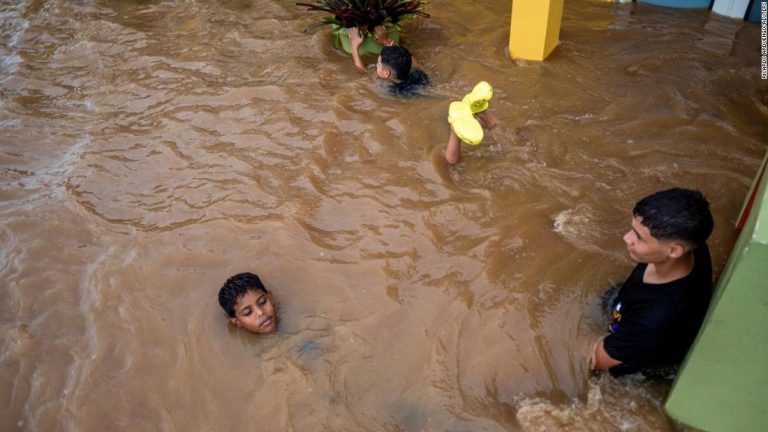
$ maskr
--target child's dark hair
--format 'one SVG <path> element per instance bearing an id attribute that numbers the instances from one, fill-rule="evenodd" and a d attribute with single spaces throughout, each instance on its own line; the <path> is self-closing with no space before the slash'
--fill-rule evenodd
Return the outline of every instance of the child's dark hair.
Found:
<path id="1" fill-rule="evenodd" d="M 642 219 L 641 223 L 648 228 L 652 236 L 657 239 L 668 240 L 678 240 L 688 243 L 689 248 L 693 249 L 703 244 L 712 232 L 714 223 L 709 207 L 709 203 L 699 191 L 679 188 L 674 188 L 655 193 L 640 200 L 633 209 L 633 215 Z"/>
<path id="2" fill-rule="evenodd" d="M 412 65 L 412 55 L 408 50 L 400 46 L 394 45 L 396 46 L 388 46 L 383 48 L 380 53 L 382 65 L 392 70 L 396 79 L 401 80 L 407 79 L 410 73 Z"/>
<path id="3" fill-rule="evenodd" d="M 229 278 L 221 288 L 218 295 L 218 300 L 220 305 L 230 318 L 235 317 L 234 304 L 249 291 L 256 291 L 269 292 L 267 290 L 257 275 L 246 272 L 237 274 Z"/>

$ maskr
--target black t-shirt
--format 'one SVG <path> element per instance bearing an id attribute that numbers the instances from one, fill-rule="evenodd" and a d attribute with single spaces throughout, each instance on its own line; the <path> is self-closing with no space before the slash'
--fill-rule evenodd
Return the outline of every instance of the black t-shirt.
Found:
<path id="1" fill-rule="evenodd" d="M 708 247 L 704 245 L 694 250 L 694 267 L 688 275 L 680 279 L 662 284 L 648 284 L 643 282 L 643 275 L 648 264 L 638 264 L 624 283 L 613 305 L 611 321 L 609 325 L 610 334 L 604 339 L 604 348 L 611 357 L 623 363 L 610 369 L 611 374 L 615 376 L 636 372 L 646 367 L 677 364 L 682 361 L 695 338 L 708 308 L 712 292 L 712 268 Z"/>
<path id="2" fill-rule="evenodd" d="M 399 83 L 389 83 L 389 90 L 392 95 L 409 97 L 418 95 L 426 85 L 430 82 L 427 74 L 423 71 L 419 69 L 412 69 L 406 79 Z"/>

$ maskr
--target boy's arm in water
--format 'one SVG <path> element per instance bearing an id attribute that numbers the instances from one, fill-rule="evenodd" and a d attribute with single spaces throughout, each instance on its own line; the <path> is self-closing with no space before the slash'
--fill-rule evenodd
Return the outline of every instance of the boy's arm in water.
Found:
<path id="1" fill-rule="evenodd" d="M 603 337 L 595 344 L 594 355 L 594 361 L 591 365 L 593 370 L 606 370 L 618 365 L 622 363 L 622 362 L 611 357 L 605 350 L 604 345 L 604 341 L 605 337 Z"/>
<path id="2" fill-rule="evenodd" d="M 365 72 L 365 66 L 360 56 L 359 52 L 359 48 L 362 44 L 364 40 L 357 27 L 348 27 L 348 32 L 350 44 L 350 49 L 354 64 L 358 72 L 363 73 Z"/>
<path id="3" fill-rule="evenodd" d="M 453 129 L 452 124 L 450 127 L 450 135 L 447 147 L 445 153 L 445 158 L 448 163 L 452 165 L 458 162 L 460 158 L 460 147 L 461 143 L 459 138 Z"/>
<path id="4" fill-rule="evenodd" d="M 448 163 L 452 165 L 457 163 L 461 157 L 461 141 L 451 125 L 450 130 L 450 135 L 447 147 L 445 153 L 445 158 Z M 487 110 L 475 114 L 475 116 L 481 125 L 489 129 L 494 127 L 498 121 L 495 116 Z"/>

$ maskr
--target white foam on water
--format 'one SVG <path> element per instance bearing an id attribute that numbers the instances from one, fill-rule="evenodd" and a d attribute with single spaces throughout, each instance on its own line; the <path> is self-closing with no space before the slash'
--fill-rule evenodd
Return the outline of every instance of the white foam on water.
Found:
<path id="1" fill-rule="evenodd" d="M 0 38 L 6 38 L 8 42 L 4 47 L 0 47 L 0 71 L 2 71 L 1 77 L 13 74 L 17 70 L 17 66 L 24 61 L 16 52 L 20 40 L 29 26 L 29 21 L 21 17 L 21 13 L 26 4 L 22 3 L 16 6 L 17 9 L 9 12 L 0 12 L 0 21 L 7 30 L 0 33 Z"/>
<path id="2" fill-rule="evenodd" d="M 576 430 L 581 431 L 606 430 L 606 424 L 623 431 L 638 430 L 658 430 L 658 426 L 667 424 L 666 418 L 656 400 L 659 396 L 653 394 L 652 386 L 654 385 L 635 380 L 631 377 L 616 380 L 605 374 L 598 378 L 589 379 L 587 401 L 574 398 L 565 403 L 558 403 L 539 397 L 524 398 L 518 404 L 517 419 L 524 431 L 545 432 L 556 430 Z M 644 416 L 647 410 L 639 410 L 639 406 L 657 406 L 659 415 Z"/>
<path id="3" fill-rule="evenodd" d="M 12 72 L 14 67 L 19 64 L 23 61 L 21 57 L 17 54 L 12 55 L 3 57 L 0 63 L 3 68 Z"/>
<path id="4" fill-rule="evenodd" d="M 17 128 L 21 126 L 21 122 L 20 119 L 16 118 L 12 118 L 10 119 L 4 119 L 0 120 L 0 128 Z"/>

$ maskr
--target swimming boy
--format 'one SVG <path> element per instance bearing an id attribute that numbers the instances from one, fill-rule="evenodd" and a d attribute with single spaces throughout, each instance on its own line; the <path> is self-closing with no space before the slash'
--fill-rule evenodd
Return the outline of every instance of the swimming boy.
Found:
<path id="1" fill-rule="evenodd" d="M 609 333 L 595 344 L 593 369 L 608 369 L 614 377 L 662 366 L 677 365 L 682 361 L 695 338 L 707 311 L 712 292 L 712 269 L 710 256 L 706 241 L 713 229 L 713 221 L 707 201 L 699 191 L 676 188 L 655 193 L 642 199 L 634 207 L 631 228 L 623 237 L 630 257 L 638 263 L 613 300 Z"/>
<path id="2" fill-rule="evenodd" d="M 389 82 L 389 91 L 395 95 L 408 96 L 416 94 L 430 82 L 426 73 L 419 69 L 412 67 L 412 55 L 408 50 L 395 44 L 394 40 L 388 37 L 386 30 L 383 26 L 377 26 L 375 30 L 377 41 L 384 46 L 376 62 L 376 73 L 378 77 Z M 366 69 L 358 51 L 364 40 L 357 27 L 350 27 L 348 31 L 353 61 L 357 70 L 362 73 Z"/>
<path id="3" fill-rule="evenodd" d="M 219 303 L 226 313 L 231 324 L 257 334 L 272 333 L 277 327 L 277 312 L 272 293 L 267 290 L 257 275 L 250 273 L 240 273 L 229 278 L 221 288 L 218 295 Z"/>

